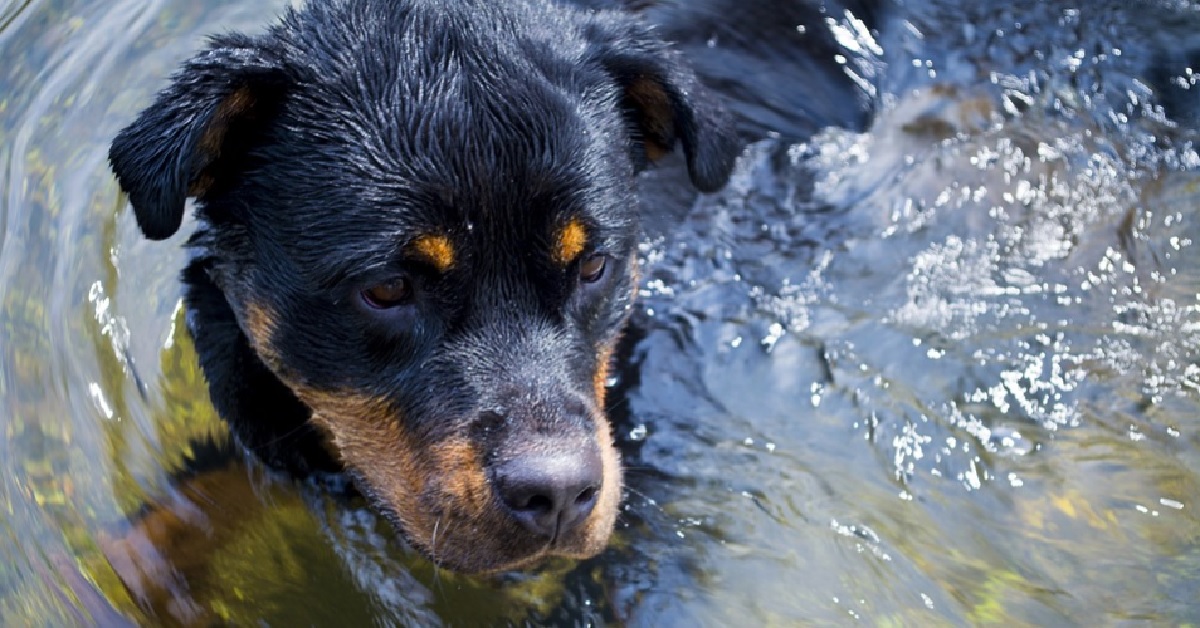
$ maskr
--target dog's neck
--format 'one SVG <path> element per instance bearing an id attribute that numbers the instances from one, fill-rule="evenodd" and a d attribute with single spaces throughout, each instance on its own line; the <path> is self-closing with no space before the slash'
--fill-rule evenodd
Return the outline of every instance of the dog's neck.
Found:
<path id="1" fill-rule="evenodd" d="M 193 259 L 181 273 L 185 289 L 184 302 L 188 324 L 209 389 L 212 401 L 217 411 L 230 426 L 238 440 L 261 460 L 271 466 L 299 476 L 305 476 L 315 472 L 338 472 L 342 467 L 330 453 L 323 435 L 308 422 L 310 412 L 281 381 L 272 374 L 252 350 L 225 296 L 210 277 L 211 258 L 202 255 Z"/>

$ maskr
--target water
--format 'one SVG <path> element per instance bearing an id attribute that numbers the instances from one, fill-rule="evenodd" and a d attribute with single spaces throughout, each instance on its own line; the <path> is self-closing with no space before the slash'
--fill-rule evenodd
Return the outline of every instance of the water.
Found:
<path id="1" fill-rule="evenodd" d="M 208 402 L 178 307 L 182 235 L 164 244 L 143 242 L 104 163 L 106 144 L 208 33 L 261 27 L 282 2 L 0 1 L 0 480 L 0 624 L 48 625 L 225 619 L 234 624 L 631 624 L 635 625 L 1072 623 L 1200 623 L 1200 303 L 1198 106 L 1191 63 L 1200 47 L 1200 6 L 1189 2 L 957 2 L 938 0 L 829 4 L 822 10 L 786 3 L 664 2 L 647 9 L 695 60 L 705 78 L 731 96 L 746 134 L 775 133 L 749 146 L 729 188 L 695 200 L 674 164 L 644 178 L 648 215 L 642 295 L 613 397 L 630 484 L 616 540 L 599 558 L 491 580 L 441 573 L 390 539 L 386 526 L 358 505 L 269 475 L 251 461 L 220 463 L 191 478 L 173 473 L 227 435 Z M 192 535 L 121 544 L 130 520 L 151 503 L 192 504 Z M 173 570 L 153 571 L 155 553 L 174 556 Z"/>

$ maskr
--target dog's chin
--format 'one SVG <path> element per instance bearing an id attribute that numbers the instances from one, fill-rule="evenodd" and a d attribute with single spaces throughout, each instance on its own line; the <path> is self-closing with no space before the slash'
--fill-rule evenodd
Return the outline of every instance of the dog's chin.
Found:
<path id="1" fill-rule="evenodd" d="M 595 557 L 605 549 L 614 530 L 621 488 L 616 485 L 602 489 L 597 507 L 580 526 L 553 540 L 529 534 L 518 524 L 496 509 L 470 515 L 445 507 L 446 501 L 421 513 L 400 513 L 389 500 L 382 499 L 379 492 L 364 483 L 360 473 L 352 473 L 355 483 L 367 498 L 374 510 L 382 515 L 407 545 L 439 568 L 467 575 L 488 575 L 513 571 L 534 569 L 547 559 L 558 558 L 581 560 Z M 433 511 L 442 513 L 432 517 L 433 524 L 429 525 Z"/>
<path id="2" fill-rule="evenodd" d="M 504 556 L 469 556 L 465 562 L 457 562 L 454 558 L 445 556 L 441 551 L 434 553 L 425 548 L 419 549 L 423 556 L 439 567 L 467 575 L 492 575 L 508 572 L 534 570 L 547 560 L 558 558 L 577 560 L 583 560 L 595 557 L 606 547 L 612 530 L 597 536 L 585 538 L 572 538 L 543 543 L 522 553 L 515 553 Z"/>
<path id="3" fill-rule="evenodd" d="M 601 532 L 570 535 L 564 539 L 514 544 L 503 548 L 486 549 L 475 546 L 467 539 L 440 541 L 436 545 L 418 542 L 402 529 L 397 528 L 397 532 L 414 549 L 437 567 L 466 575 L 491 575 L 506 572 L 535 569 L 545 561 L 554 558 L 582 560 L 596 556 L 605 548 L 611 535 L 611 529 Z"/>
<path id="4" fill-rule="evenodd" d="M 498 532 L 495 526 L 485 524 L 471 530 L 468 534 L 456 535 L 454 528 L 460 526 L 467 527 L 461 522 L 446 525 L 446 531 L 439 531 L 439 537 L 418 538 L 411 534 L 393 517 L 389 517 L 398 534 L 416 551 L 439 568 L 467 575 L 490 575 L 505 572 L 534 569 L 548 559 L 559 558 L 581 560 L 595 557 L 606 547 L 614 527 L 597 514 L 582 527 L 561 538 L 552 540 L 535 538 L 522 534 L 514 538 Z"/>

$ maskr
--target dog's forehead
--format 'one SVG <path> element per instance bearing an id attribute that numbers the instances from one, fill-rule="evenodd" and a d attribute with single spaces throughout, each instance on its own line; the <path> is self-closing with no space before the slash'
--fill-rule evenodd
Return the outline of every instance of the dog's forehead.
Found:
<path id="1" fill-rule="evenodd" d="M 629 162 L 619 141 L 623 123 L 617 112 L 616 92 L 598 69 L 579 63 L 570 46 L 538 47 L 538 37 L 572 37 L 571 32 L 505 32 L 507 22 L 483 7 L 477 16 L 416 9 L 372 22 L 359 37 L 310 39 L 292 50 L 309 69 L 304 85 L 290 96 L 287 126 L 297 139 L 280 165 L 307 173 L 289 189 L 296 206 L 309 209 L 271 218 L 295 221 L 284 245 L 309 259 L 308 268 L 323 283 L 375 266 L 383 266 L 414 250 L 445 267 L 469 260 L 499 260 L 542 250 L 553 256 L 567 224 L 586 225 L 586 236 L 599 239 L 626 226 L 632 205 L 618 181 L 627 181 L 629 173 L 615 171 Z M 398 54 L 378 54 L 383 47 L 397 48 Z M 449 23 L 470 18 L 470 26 Z"/>
<path id="2" fill-rule="evenodd" d="M 309 230 L 309 235 L 289 244 L 307 262 L 303 269 L 314 283 L 327 284 L 406 262 L 420 262 L 438 272 L 472 275 L 537 266 L 563 265 L 588 248 L 619 249 L 632 221 L 627 212 L 618 211 L 606 200 L 601 200 L 599 191 L 581 184 L 574 188 L 569 177 L 557 192 L 515 182 L 511 187 L 498 185 L 489 190 L 438 186 L 430 186 L 424 194 L 409 190 L 393 195 L 388 187 L 380 188 L 378 201 L 325 219 L 321 228 Z"/>
<path id="3" fill-rule="evenodd" d="M 620 198 L 612 193 L 613 165 L 621 163 L 611 145 L 594 136 L 594 130 L 571 109 L 575 106 L 537 93 L 539 88 L 528 88 L 525 94 L 541 99 L 523 108 L 477 92 L 451 90 L 400 106 L 379 98 L 387 106 L 342 113 L 360 116 L 355 125 L 359 134 L 297 150 L 293 165 L 312 158 L 321 163 L 300 185 L 305 191 L 294 207 L 307 207 L 308 211 L 293 211 L 281 217 L 305 228 L 311 219 L 321 223 L 295 244 L 346 248 L 348 254 L 335 256 L 358 263 L 383 263 L 396 256 L 395 248 L 439 240 L 455 248 L 467 248 L 488 259 L 529 252 L 529 247 L 554 238 L 555 232 L 575 220 L 599 232 L 609 228 L 617 214 L 611 206 Z"/>
<path id="4" fill-rule="evenodd" d="M 555 114 L 553 110 L 544 110 L 555 90 L 579 91 L 600 77 L 599 68 L 585 61 L 589 46 L 577 23 L 551 12 L 535 17 L 514 13 L 536 11 L 536 4 L 466 0 L 443 2 L 401 0 L 394 2 L 334 2 L 309 4 L 310 19 L 294 18 L 272 33 L 284 48 L 294 70 L 303 77 L 300 94 L 309 93 L 344 108 L 356 118 L 384 117 L 393 122 L 398 115 L 416 121 L 434 112 L 452 113 L 456 104 L 470 105 L 505 119 L 517 112 Z M 421 132 L 417 125 L 397 129 Z"/>

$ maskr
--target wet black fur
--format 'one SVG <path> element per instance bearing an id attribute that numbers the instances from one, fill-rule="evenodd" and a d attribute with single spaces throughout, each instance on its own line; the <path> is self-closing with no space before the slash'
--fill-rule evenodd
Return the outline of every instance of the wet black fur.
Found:
<path id="1" fill-rule="evenodd" d="M 201 227 L 191 241 L 198 254 L 183 274 L 188 319 L 214 403 L 244 445 L 271 465 L 299 474 L 340 467 L 308 422 L 309 411 L 275 374 L 315 389 L 351 390 L 388 400 L 403 411 L 408 430 L 432 442 L 492 411 L 517 415 L 504 430 L 592 429 L 585 405 L 601 348 L 618 335 L 632 298 L 632 262 L 638 230 L 634 175 L 648 165 L 647 146 L 682 149 L 694 186 L 708 192 L 724 185 L 739 148 L 728 117 L 675 52 L 635 17 L 617 12 L 586 12 L 539 0 L 330 0 L 287 12 L 280 23 L 260 36 L 222 35 L 187 63 L 156 101 L 114 139 L 109 158 L 146 237 L 161 240 L 180 229 L 187 197 L 196 196 Z M 580 284 L 576 265 L 563 268 L 552 261 L 553 230 L 574 216 L 584 221 L 588 232 L 588 252 L 609 255 L 607 275 L 595 284 Z M 443 233 L 455 244 L 456 264 L 445 276 L 400 255 L 405 244 L 424 233 Z M 246 308 L 253 305 L 272 311 L 280 363 L 269 370 L 244 334 Z M 360 291 L 402 273 L 416 282 L 413 305 L 375 312 L 361 302 Z M 661 103 L 635 97 L 647 80 L 663 94 Z"/>

